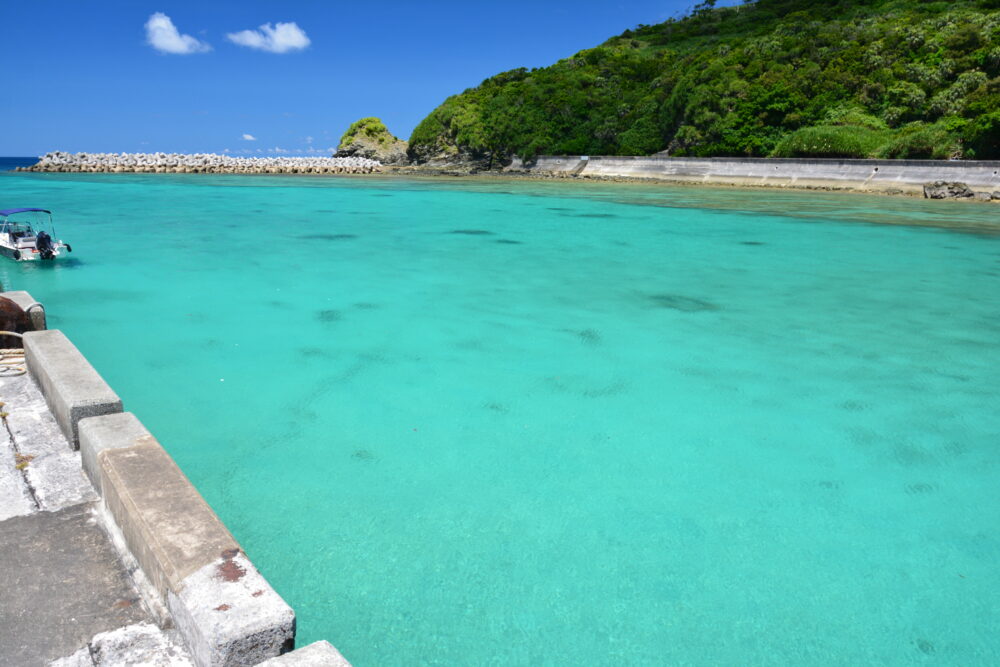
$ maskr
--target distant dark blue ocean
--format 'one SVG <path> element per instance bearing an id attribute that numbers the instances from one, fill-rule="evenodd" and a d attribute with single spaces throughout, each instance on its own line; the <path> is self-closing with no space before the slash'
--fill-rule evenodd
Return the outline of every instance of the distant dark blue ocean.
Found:
<path id="1" fill-rule="evenodd" d="M 38 161 L 38 157 L 0 157 L 0 171 L 9 171 L 19 167 L 23 167 L 33 165 Z"/>

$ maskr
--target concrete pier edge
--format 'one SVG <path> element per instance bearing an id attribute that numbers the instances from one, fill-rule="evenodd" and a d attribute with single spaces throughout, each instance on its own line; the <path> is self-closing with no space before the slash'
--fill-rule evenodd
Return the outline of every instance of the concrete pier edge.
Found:
<path id="1" fill-rule="evenodd" d="M 291 650 L 294 646 L 295 614 L 259 573 L 222 523 L 172 459 L 133 414 L 127 412 L 86 418 L 80 422 L 80 438 L 85 470 L 101 494 L 103 504 L 120 529 L 130 550 L 168 608 L 198 665 L 253 665 Z"/>
<path id="2" fill-rule="evenodd" d="M 118 548 L 148 606 L 161 625 L 174 624 L 199 667 L 216 667 L 259 664 L 349 667 L 347 660 L 327 642 L 319 642 L 294 651 L 296 614 L 259 573 L 230 532 L 160 444 L 132 413 L 122 411 L 122 402 L 66 336 L 56 329 L 24 333 L 27 372 L 35 380 L 67 440 L 80 451 L 84 472 L 100 495 L 100 518 L 114 545 Z M 27 292 L 0 293 L 21 305 L 35 302 Z M 44 326 L 44 319 L 33 318 L 33 324 Z"/>
<path id="3" fill-rule="evenodd" d="M 64 334 L 57 329 L 24 333 L 23 340 L 27 370 L 39 386 L 62 431 L 75 449 L 79 449 L 78 422 L 85 417 L 121 412 L 123 402 Z"/>

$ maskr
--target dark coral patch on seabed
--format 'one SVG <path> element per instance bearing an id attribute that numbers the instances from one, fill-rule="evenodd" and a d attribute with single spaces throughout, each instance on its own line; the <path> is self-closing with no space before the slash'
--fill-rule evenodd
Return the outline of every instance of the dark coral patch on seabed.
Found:
<path id="1" fill-rule="evenodd" d="M 319 234 L 314 234 L 300 235 L 296 238 L 304 240 L 324 240 L 331 241 L 355 239 L 359 237 L 354 234 L 340 233 L 342 234 L 325 234 L 321 233 Z"/>
<path id="2" fill-rule="evenodd" d="M 471 229 L 460 229 L 448 232 L 449 234 L 468 235 L 496 235 L 492 232 L 487 230 Z"/>
<path id="3" fill-rule="evenodd" d="M 659 308 L 676 310 L 684 312 L 699 312 L 720 310 L 719 306 L 708 301 L 676 294 L 654 294 L 645 296 L 653 305 Z"/>
<path id="4" fill-rule="evenodd" d="M 342 319 L 342 314 L 339 310 L 333 309 L 325 309 L 317 312 L 316 317 L 319 321 L 327 323 L 339 321 Z"/>

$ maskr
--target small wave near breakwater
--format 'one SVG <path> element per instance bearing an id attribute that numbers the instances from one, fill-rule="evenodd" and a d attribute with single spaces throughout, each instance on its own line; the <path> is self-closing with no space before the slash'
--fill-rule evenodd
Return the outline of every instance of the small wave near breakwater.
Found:
<path id="1" fill-rule="evenodd" d="M 381 171 L 380 161 L 358 157 L 236 157 L 216 154 L 136 153 L 70 153 L 57 151 L 41 156 L 36 164 L 15 169 L 15 171 L 46 172 L 151 173 L 218 173 L 255 174 L 366 174 Z"/>

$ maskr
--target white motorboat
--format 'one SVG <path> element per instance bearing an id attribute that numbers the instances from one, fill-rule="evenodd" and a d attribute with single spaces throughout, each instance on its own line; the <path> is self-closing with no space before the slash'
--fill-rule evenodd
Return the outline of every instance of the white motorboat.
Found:
<path id="1" fill-rule="evenodd" d="M 52 219 L 52 215 L 49 210 L 37 208 L 13 208 L 0 211 L 0 254 L 18 261 L 54 260 L 62 254 L 62 249 L 72 253 L 71 245 L 56 239 Z M 17 215 L 17 220 L 11 217 Z M 47 219 L 42 214 L 47 215 Z"/>

